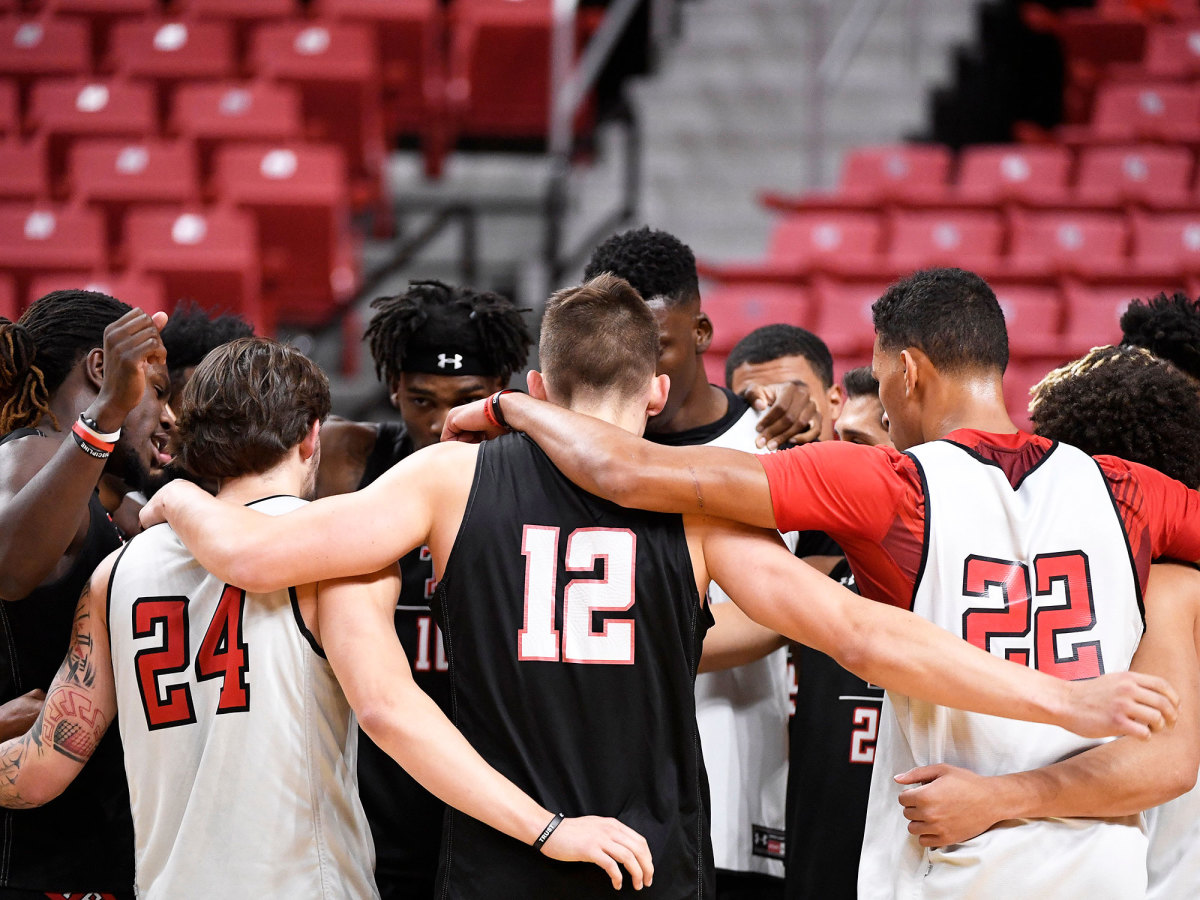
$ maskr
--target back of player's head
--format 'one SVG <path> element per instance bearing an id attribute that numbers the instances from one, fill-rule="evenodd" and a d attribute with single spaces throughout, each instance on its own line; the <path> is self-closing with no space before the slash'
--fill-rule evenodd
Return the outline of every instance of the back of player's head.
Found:
<path id="1" fill-rule="evenodd" d="M 878 398 L 879 382 L 872 374 L 869 366 L 861 366 L 847 371 L 843 377 L 843 384 L 848 399 L 865 396 Z"/>
<path id="2" fill-rule="evenodd" d="M 585 268 L 584 279 L 590 280 L 607 271 L 625 280 L 647 301 L 660 299 L 670 306 L 698 302 L 700 294 L 695 258 L 691 249 L 677 238 L 666 232 L 644 227 L 615 235 L 605 240 L 595 248 Z"/>
<path id="3" fill-rule="evenodd" d="M 767 363 L 783 357 L 797 356 L 806 359 L 826 390 L 833 388 L 833 358 L 825 342 L 812 332 L 800 327 L 784 324 L 773 324 L 755 329 L 735 345 L 726 361 L 725 378 L 727 386 L 731 383 L 733 373 L 740 365 Z"/>
<path id="4" fill-rule="evenodd" d="M 1048 374 L 1034 389 L 1030 408 L 1034 431 L 1046 437 L 1073 445 L 1088 453 L 1113 455 L 1154 468 L 1193 487 L 1200 486 L 1200 397 L 1195 382 L 1167 362 L 1156 357 L 1143 348 L 1106 346 L 1095 348 L 1080 359 Z"/>
<path id="5" fill-rule="evenodd" d="M 162 340 L 167 352 L 168 367 L 172 374 L 180 370 L 196 366 L 212 350 L 237 338 L 253 336 L 253 326 L 238 316 L 226 314 L 213 317 L 199 305 L 192 303 L 181 303 L 172 314 L 161 333 Z"/>
<path id="6" fill-rule="evenodd" d="M 375 299 L 371 305 L 375 312 L 365 333 L 375 365 L 376 375 L 392 386 L 404 372 L 454 376 L 481 376 L 498 377 L 505 381 L 525 365 L 532 339 L 519 309 L 507 298 L 495 293 L 450 286 L 436 280 L 412 282 L 403 294 Z"/>
<path id="7" fill-rule="evenodd" d="M 216 348 L 204 358 L 185 387 L 177 421 L 179 449 L 177 461 L 185 469 L 198 477 L 220 480 L 265 472 L 279 463 L 306 436 L 314 420 L 324 420 L 332 406 L 327 378 L 317 365 L 295 349 L 266 338 L 242 337 Z"/>
<path id="8" fill-rule="evenodd" d="M 627 281 L 607 273 L 596 277 L 579 286 L 557 291 L 548 302 L 542 324 L 539 353 L 542 370 L 557 397 L 567 405 L 579 397 L 612 395 L 630 399 L 645 389 L 655 372 L 659 340 L 657 323 L 648 306 Z"/>
<path id="9" fill-rule="evenodd" d="M 875 331 L 881 348 L 886 351 L 900 351 L 910 347 L 921 350 L 939 370 L 949 371 L 1005 370 L 1008 362 L 1008 341 L 1003 314 L 991 288 L 977 274 L 954 268 L 943 268 L 918 271 L 892 285 L 872 306 Z"/>
<path id="10" fill-rule="evenodd" d="M 1180 292 L 1169 296 L 1162 293 L 1148 300 L 1133 300 L 1121 317 L 1122 344 L 1146 348 L 1155 355 L 1172 363 L 1187 375 L 1200 380 L 1200 301 L 1195 301 Z"/>
<path id="11" fill-rule="evenodd" d="M 64 382 L 71 371 L 91 350 L 103 347 L 105 328 L 132 308 L 107 294 L 82 290 L 62 290 L 47 294 L 30 305 L 16 323 L 0 319 L 0 416 L 0 434 L 31 425 L 43 415 L 55 418 L 49 407 L 50 397 Z"/>

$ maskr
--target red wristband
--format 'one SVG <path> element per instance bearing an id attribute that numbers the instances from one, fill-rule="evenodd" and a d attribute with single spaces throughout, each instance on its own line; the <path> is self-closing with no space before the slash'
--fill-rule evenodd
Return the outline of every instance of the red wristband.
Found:
<path id="1" fill-rule="evenodd" d="M 100 440 L 93 431 L 89 429 L 81 423 L 77 421 L 72 426 L 72 432 L 81 440 L 85 443 L 94 448 L 105 453 L 111 453 L 115 447 L 115 443 Z"/>

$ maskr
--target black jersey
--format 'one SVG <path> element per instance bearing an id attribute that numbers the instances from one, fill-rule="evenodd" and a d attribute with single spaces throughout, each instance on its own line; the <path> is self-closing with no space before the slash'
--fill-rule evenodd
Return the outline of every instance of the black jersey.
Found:
<path id="1" fill-rule="evenodd" d="M 796 675 L 795 710 L 789 725 L 790 754 L 786 806 L 787 828 L 785 850 L 787 900 L 821 898 L 855 900 L 857 876 L 883 693 L 881 688 L 869 684 L 821 652 L 802 645 L 791 646 Z M 856 588 L 848 564 L 843 560 L 832 571 L 830 576 L 852 590 Z"/>
<path id="2" fill-rule="evenodd" d="M 383 900 L 432 897 L 436 878 L 445 805 L 426 790 L 360 730 L 358 763 L 361 800 L 369 822 L 376 849 L 376 880 Z M 402 583 L 395 613 L 395 626 L 416 682 L 449 716 L 450 712 L 450 688 L 448 670 L 440 631 L 428 607 L 436 584 L 428 548 L 420 547 L 400 560 Z M 359 488 L 366 487 L 391 467 L 414 452 L 413 444 L 402 423 L 380 423 L 375 447 L 367 461 Z"/>
<path id="3" fill-rule="evenodd" d="M 711 897 L 713 875 L 706 784 L 695 717 L 694 682 L 703 637 L 713 619 L 698 597 L 681 517 L 623 509 L 582 491 L 560 474 L 540 449 L 523 435 L 510 435 L 481 445 L 468 506 L 433 604 L 444 630 L 452 684 L 455 723 L 484 758 L 548 809 L 571 816 L 590 814 L 616 817 L 645 836 L 655 859 L 654 885 L 641 893 L 650 899 Z M 612 895 L 611 882 L 598 866 L 553 861 L 523 844 L 451 809 L 447 814 L 438 897 L 603 899 Z"/>
<path id="4" fill-rule="evenodd" d="M 0 887 L 69 893 L 95 891 L 130 893 L 133 887 L 133 828 L 121 745 L 117 727 L 110 727 L 86 766 L 59 797 L 40 808 L 24 810 L 0 810 Z M 86 537 L 70 570 L 54 582 L 40 586 L 20 602 L 0 601 L 0 702 L 7 702 L 33 689 L 48 689 L 70 646 L 74 617 L 82 589 L 99 563 L 122 543 L 119 533 L 95 493 L 88 504 L 89 523 Z M 0 443 L 38 433 L 32 429 L 19 429 L 0 439 Z M 73 831 L 85 831 L 87 840 L 67 839 Z"/>

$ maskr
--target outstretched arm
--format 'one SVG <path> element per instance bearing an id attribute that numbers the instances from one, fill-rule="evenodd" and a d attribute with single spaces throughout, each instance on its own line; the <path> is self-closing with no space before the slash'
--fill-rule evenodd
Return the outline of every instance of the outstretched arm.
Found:
<path id="1" fill-rule="evenodd" d="M 107 628 L 103 620 L 103 608 L 114 554 L 103 562 L 84 589 L 77 607 L 70 649 L 50 687 L 41 713 L 29 731 L 0 745 L 0 806 L 19 809 L 43 805 L 58 796 L 73 780 L 91 756 L 116 714 L 116 701 Z"/>
<path id="2" fill-rule="evenodd" d="M 318 586 L 318 613 L 321 637 L 328 658 L 365 732 L 429 791 L 453 807 L 531 846 L 554 814 L 540 805 L 482 759 L 434 702 L 413 681 L 409 665 L 394 630 L 394 605 L 400 581 L 394 567 L 387 574 L 323 583 Z M 603 868 L 619 890 L 624 866 L 637 889 L 651 882 L 653 867 L 645 839 L 615 819 L 583 817 L 564 820 L 542 847 L 543 854 L 564 861 L 591 861 Z"/>
<path id="3" fill-rule="evenodd" d="M 203 567 L 224 581 L 252 592 L 268 592 L 294 585 L 379 571 L 428 539 L 436 511 L 445 516 L 448 492 L 465 483 L 468 491 L 477 448 L 450 444 L 427 448 L 405 459 L 363 490 L 321 499 L 285 515 L 270 516 L 252 509 L 220 501 L 186 481 L 177 480 L 163 487 L 143 509 L 142 522 L 147 526 L 165 519 Z"/>
<path id="4" fill-rule="evenodd" d="M 912 834 L 918 835 L 923 846 L 943 846 L 964 841 L 1007 819 L 1039 817 L 1111 817 L 1129 815 L 1173 799 L 1194 786 L 1200 764 L 1200 664 L 1196 648 L 1200 642 L 1200 573 L 1179 566 L 1155 565 L 1152 570 L 1146 597 L 1146 632 L 1132 663 L 1134 669 L 1160 676 L 1178 687 L 1181 696 L 1179 718 L 1174 728 L 1159 731 L 1146 740 L 1121 739 L 1109 742 L 1047 767 L 1026 772 L 987 777 L 947 765 L 920 767 L 896 777 L 900 783 L 916 785 L 898 795 Z"/>
<path id="5" fill-rule="evenodd" d="M 1175 720 L 1179 697 L 1161 677 L 1122 672 L 1087 681 L 1067 682 L 997 658 L 911 613 L 855 595 L 792 556 L 772 535 L 742 526 L 688 518 L 689 534 L 701 533 L 708 574 L 758 623 L 825 653 L 865 680 L 936 704 L 1004 717 L 1058 725 L 1090 738 L 1120 734 L 1143 736 Z"/>
<path id="6" fill-rule="evenodd" d="M 705 636 L 698 670 L 702 673 L 719 671 L 747 664 L 762 658 L 786 644 L 785 638 L 749 618 L 736 603 L 722 602 L 711 605 L 714 623 Z"/>
<path id="7" fill-rule="evenodd" d="M 664 512 L 705 513 L 764 527 L 776 527 L 766 475 L 752 454 L 711 447 L 670 447 L 653 444 L 615 426 L 519 393 L 506 393 L 499 403 L 509 426 L 532 437 L 563 474 L 585 490 L 623 506 Z M 443 440 L 475 441 L 498 436 L 501 430 L 491 425 L 483 410 L 490 399 L 474 402 L 451 410 L 444 425 Z"/>

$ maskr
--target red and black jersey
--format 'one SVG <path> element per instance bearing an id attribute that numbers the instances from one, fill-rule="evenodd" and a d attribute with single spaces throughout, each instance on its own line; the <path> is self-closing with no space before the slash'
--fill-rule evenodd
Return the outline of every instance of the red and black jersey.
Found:
<path id="1" fill-rule="evenodd" d="M 695 717 L 694 682 L 703 637 L 713 619 L 698 596 L 681 517 L 624 509 L 581 491 L 558 472 L 539 448 L 522 435 L 511 435 L 481 445 L 468 506 L 433 604 L 442 625 L 450 667 L 455 724 L 485 759 L 548 809 L 570 815 L 614 816 L 645 836 L 653 854 L 656 876 L 642 896 L 683 900 L 712 895 L 713 875 L 707 789 Z M 557 862 L 463 814 L 448 810 L 438 896 L 506 898 L 558 897 L 582 900 L 612 896 L 610 879 L 595 865 Z"/>
<path id="2" fill-rule="evenodd" d="M 0 810 L 0 887 L 36 891 L 77 892 L 100 891 L 127 894 L 133 890 L 133 828 L 119 730 L 111 727 L 80 774 L 58 798 L 39 808 L 24 810 Z M 88 531 L 71 569 L 55 582 L 39 586 L 27 597 L 17 602 L 0 601 L 0 703 L 9 701 L 33 689 L 48 689 L 70 646 L 74 617 L 81 592 L 97 565 L 121 545 L 120 533 L 94 493 L 88 504 Z M 69 823 L 81 821 L 81 815 L 86 819 L 87 840 L 65 840 Z M 20 429 L 0 439 L 0 443 L 38 433 L 34 429 Z"/>
<path id="3" fill-rule="evenodd" d="M 358 763 L 360 798 L 369 821 L 376 850 L 376 879 L 382 900 L 407 900 L 412 897 L 431 897 L 435 885 L 445 804 L 433 796 L 360 730 Z M 428 549 L 421 546 L 400 559 L 402 585 L 395 612 L 395 627 L 409 662 L 414 681 L 449 715 L 451 710 L 449 675 L 440 633 L 429 607 L 436 583 Z M 366 464 L 359 488 L 366 487 L 390 468 L 414 452 L 413 444 L 402 423 L 379 423 L 376 444 Z"/>

